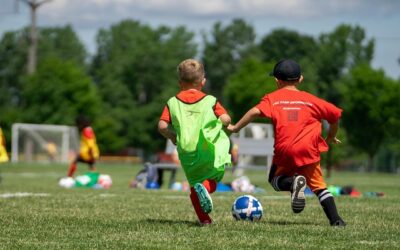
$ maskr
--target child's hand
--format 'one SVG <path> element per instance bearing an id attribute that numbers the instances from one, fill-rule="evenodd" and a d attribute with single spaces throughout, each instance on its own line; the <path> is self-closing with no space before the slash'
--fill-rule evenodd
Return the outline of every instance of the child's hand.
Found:
<path id="1" fill-rule="evenodd" d="M 335 137 L 331 138 L 332 137 L 327 137 L 326 140 L 327 143 L 330 144 L 340 144 L 341 142 L 340 140 Z"/>
<path id="2" fill-rule="evenodd" d="M 229 124 L 226 129 L 231 133 L 236 133 L 237 131 L 236 132 L 236 127 L 234 125 L 230 124 Z"/>

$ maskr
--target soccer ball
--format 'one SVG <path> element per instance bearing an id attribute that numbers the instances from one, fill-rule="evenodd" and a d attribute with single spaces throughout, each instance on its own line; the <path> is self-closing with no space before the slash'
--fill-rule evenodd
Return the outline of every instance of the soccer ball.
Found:
<path id="1" fill-rule="evenodd" d="M 112 180 L 110 176 L 105 174 L 101 174 L 98 179 L 97 184 L 101 186 L 101 187 L 106 189 L 110 188 L 112 184 Z"/>
<path id="2" fill-rule="evenodd" d="M 250 195 L 244 195 L 239 197 L 234 201 L 234 202 L 232 206 L 232 213 L 233 217 L 237 220 L 256 221 L 260 220 L 262 216 L 263 212 L 263 209 L 261 203 L 254 197 Z"/>
<path id="3" fill-rule="evenodd" d="M 71 188 L 75 186 L 75 180 L 71 177 L 64 177 L 59 180 L 59 186 L 65 188 Z"/>

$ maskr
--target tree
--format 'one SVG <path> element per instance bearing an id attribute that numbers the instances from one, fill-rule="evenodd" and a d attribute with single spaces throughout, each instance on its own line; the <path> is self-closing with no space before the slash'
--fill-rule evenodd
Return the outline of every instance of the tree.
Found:
<path id="1" fill-rule="evenodd" d="M 18 107 L 20 100 L 21 84 L 21 80 L 26 71 L 26 59 L 28 51 L 28 29 L 22 29 L 18 31 L 5 33 L 0 42 L 0 87 L 1 91 L 0 106 L 4 108 L 7 107 L 12 108 Z M 43 28 L 39 30 L 39 61 L 44 60 L 48 57 L 57 57 L 63 60 L 70 60 L 74 61 L 83 67 L 87 54 L 84 47 L 79 40 L 77 36 L 70 26 L 56 28 Z"/>
<path id="2" fill-rule="evenodd" d="M 202 59 L 205 65 L 206 75 L 208 82 L 208 86 L 210 93 L 214 95 L 218 98 L 221 98 L 223 94 L 223 89 L 230 75 L 236 72 L 241 62 L 248 57 L 255 57 L 258 55 L 257 48 L 255 41 L 256 36 L 253 27 L 241 19 L 234 19 L 230 24 L 224 27 L 221 22 L 215 23 L 211 32 L 211 38 L 203 34 L 204 50 Z"/>
<path id="3" fill-rule="evenodd" d="M 38 62 L 49 57 L 55 57 L 67 61 L 71 61 L 75 62 L 78 66 L 82 67 L 86 67 L 86 60 L 88 55 L 84 46 L 75 32 L 69 24 L 63 27 L 50 28 L 42 28 L 38 31 L 40 31 L 38 51 Z"/>
<path id="4" fill-rule="evenodd" d="M 284 29 L 276 29 L 262 39 L 259 45 L 263 55 L 262 58 L 264 62 L 276 62 L 282 59 L 286 59 L 290 58 L 299 62 L 307 58 L 312 58 L 314 54 L 318 47 L 316 42 L 314 38 L 310 36 L 306 35 L 302 35 L 295 31 L 288 30 Z"/>
<path id="5" fill-rule="evenodd" d="M 95 87 L 90 78 L 86 75 L 85 71 L 73 62 L 69 62 L 63 61 L 57 58 L 49 58 L 40 62 L 36 73 L 25 78 L 22 94 L 22 103 L 21 110 L 23 110 L 22 121 L 30 123 L 67 124 L 74 125 L 75 117 L 80 114 L 84 114 L 93 119 L 100 113 L 100 100 Z"/>
<path id="6" fill-rule="evenodd" d="M 118 129 L 116 133 L 120 141 L 126 141 L 124 147 L 141 147 L 147 150 L 152 151 L 165 146 L 165 142 L 157 132 L 156 124 L 168 97 L 173 95 L 179 90 L 176 73 L 176 67 L 183 59 L 192 58 L 196 55 L 196 45 L 193 41 L 193 33 L 189 32 L 184 27 L 171 28 L 163 26 L 156 28 L 151 27 L 132 20 L 125 20 L 107 29 L 100 30 L 97 36 L 98 50 L 92 64 L 91 71 L 103 100 L 106 111 L 114 120 Z M 110 91 L 119 91 L 111 95 Z"/>
<path id="7" fill-rule="evenodd" d="M 1 121 L 6 135 L 9 136 L 12 123 L 17 121 L 21 121 L 24 111 L 21 111 L 23 80 L 27 71 L 27 58 L 29 43 L 29 31 L 27 27 L 19 30 L 5 33 L 0 41 L 0 107 Z M 84 67 L 87 54 L 84 47 L 70 26 L 54 28 L 42 28 L 38 30 L 38 34 L 39 44 L 38 48 L 39 54 L 38 63 L 49 57 L 56 57 L 62 60 L 68 60 L 75 61 L 80 67 Z"/>
<path id="8" fill-rule="evenodd" d="M 22 86 L 21 79 L 24 74 L 25 70 L 27 47 L 27 41 L 25 36 L 25 32 L 23 30 L 16 32 L 8 32 L 4 34 L 0 42 L 0 108 L 1 120 L 6 136 L 14 120 L 18 119 L 19 115 L 18 109 L 20 104 L 20 93 Z"/>
<path id="9" fill-rule="evenodd" d="M 343 103 L 345 110 L 343 114 L 343 125 L 346 130 L 348 139 L 352 146 L 366 153 L 369 159 L 368 169 L 370 172 L 373 168 L 373 159 L 383 143 L 390 138 L 400 138 L 399 129 L 400 131 L 400 104 L 399 100 L 400 90 L 399 83 L 387 78 L 382 70 L 374 70 L 369 65 L 365 64 L 354 68 L 344 82 L 342 90 L 344 101 Z"/>
<path id="10" fill-rule="evenodd" d="M 301 66 L 302 73 L 305 80 L 300 86 L 301 89 L 317 94 L 317 87 L 319 79 L 318 80 L 315 61 L 315 52 L 318 51 L 319 46 L 316 39 L 311 36 L 301 34 L 296 31 L 289 30 L 281 28 L 274 30 L 269 34 L 265 35 L 261 40 L 259 46 L 262 53 L 262 61 L 268 63 L 273 62 L 274 64 L 283 59 L 287 59 L 289 58 L 297 61 Z"/>
<path id="11" fill-rule="evenodd" d="M 224 93 L 229 109 L 233 114 L 233 120 L 237 120 L 247 112 L 251 107 L 255 106 L 266 93 L 276 90 L 276 85 L 273 77 L 270 77 L 266 74 L 273 69 L 274 63 L 268 64 L 262 62 L 258 59 L 250 58 L 243 62 L 243 64 L 238 68 L 237 72 L 230 76 L 226 87 Z"/>
<path id="12" fill-rule="evenodd" d="M 317 90 L 317 94 L 321 97 L 334 104 L 340 106 L 342 105 L 340 89 L 342 81 L 341 80 L 343 76 L 353 68 L 361 64 L 370 64 L 373 56 L 374 48 L 374 39 L 367 40 L 364 29 L 358 26 L 352 26 L 343 24 L 338 26 L 333 32 L 320 35 L 318 42 L 318 48 L 314 59 L 318 83 L 316 86 Z M 327 176 L 330 177 L 333 163 L 333 153 L 334 147 L 331 147 L 327 154 L 326 158 Z"/>
<path id="13" fill-rule="evenodd" d="M 364 29 L 358 26 L 351 27 L 353 26 L 343 24 L 338 26 L 332 33 L 322 34 L 319 38 L 319 48 L 315 58 L 317 69 L 317 73 L 319 80 L 319 95 L 331 102 L 337 105 L 341 105 L 340 100 L 339 86 L 341 78 L 354 67 L 361 64 L 370 64 L 373 57 L 374 49 L 374 39 L 367 40 Z"/>

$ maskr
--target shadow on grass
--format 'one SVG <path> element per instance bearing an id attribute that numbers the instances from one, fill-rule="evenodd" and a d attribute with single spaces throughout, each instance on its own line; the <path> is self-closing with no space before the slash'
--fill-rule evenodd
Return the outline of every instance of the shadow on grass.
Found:
<path id="1" fill-rule="evenodd" d="M 142 220 L 142 222 L 147 223 L 154 225 L 154 224 L 167 225 L 184 225 L 198 227 L 202 226 L 197 222 L 195 221 L 180 220 L 164 219 L 144 219 L 146 220 Z"/>

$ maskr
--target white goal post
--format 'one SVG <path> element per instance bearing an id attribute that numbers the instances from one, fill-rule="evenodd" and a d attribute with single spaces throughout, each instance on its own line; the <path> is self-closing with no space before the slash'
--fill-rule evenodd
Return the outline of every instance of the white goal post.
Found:
<path id="1" fill-rule="evenodd" d="M 66 163 L 72 160 L 76 155 L 79 145 L 79 136 L 76 127 L 63 125 L 32 124 L 22 123 L 15 123 L 12 127 L 12 142 L 11 162 L 30 162 L 47 163 L 51 162 Z"/>

